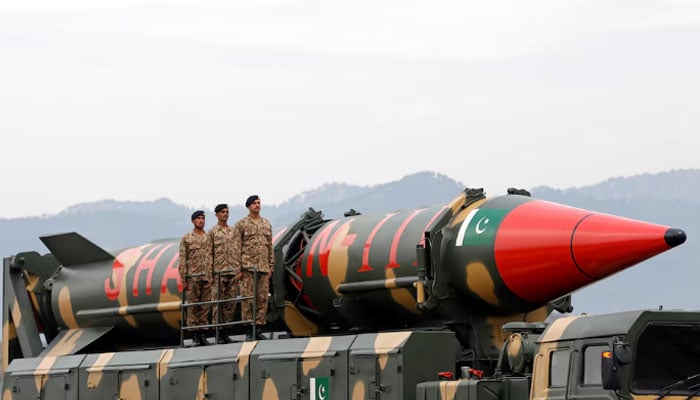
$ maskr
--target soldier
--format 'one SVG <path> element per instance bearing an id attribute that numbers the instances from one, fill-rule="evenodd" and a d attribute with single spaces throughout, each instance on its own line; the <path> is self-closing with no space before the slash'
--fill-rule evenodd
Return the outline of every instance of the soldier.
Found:
<path id="1" fill-rule="evenodd" d="M 229 216 L 229 209 L 227 204 L 218 204 L 214 209 L 218 222 L 209 232 L 210 243 L 212 247 L 213 267 L 215 283 L 214 286 L 215 299 L 229 299 L 234 298 L 237 294 L 237 283 L 234 270 L 233 251 L 233 230 L 227 223 Z M 237 303 L 235 302 L 227 302 L 213 307 L 213 319 L 214 323 L 226 323 L 234 321 L 234 315 Z M 222 341 L 227 343 L 231 342 L 230 337 L 233 333 L 231 327 L 223 327 L 221 334 Z"/>
<path id="2" fill-rule="evenodd" d="M 237 222 L 234 228 L 234 263 L 240 283 L 240 291 L 242 296 L 246 297 L 253 296 L 255 284 L 257 288 L 257 312 L 254 319 L 252 313 L 252 300 L 244 300 L 241 306 L 243 320 L 253 320 L 257 326 L 255 330 L 256 334 L 254 338 L 252 326 L 247 336 L 247 340 L 264 339 L 259 330 L 265 325 L 268 303 L 269 281 L 273 266 L 274 258 L 272 247 L 272 231 L 270 222 L 260 216 L 261 203 L 258 195 L 251 195 L 247 199 L 245 204 L 249 211 L 248 215 Z M 258 268 L 257 282 L 254 282 L 254 268 Z"/>
<path id="3" fill-rule="evenodd" d="M 212 271 L 212 262 L 209 241 L 208 237 L 204 229 L 205 223 L 204 211 L 198 210 L 191 215 L 191 220 L 194 226 L 193 230 L 185 234 L 179 244 L 179 272 L 183 290 L 186 294 L 186 303 L 193 303 L 211 301 L 212 293 L 210 282 Z M 206 325 L 210 309 L 209 305 L 192 306 L 186 310 L 186 323 L 187 327 Z M 206 344 L 202 328 L 191 329 L 192 345 L 196 346 Z"/>

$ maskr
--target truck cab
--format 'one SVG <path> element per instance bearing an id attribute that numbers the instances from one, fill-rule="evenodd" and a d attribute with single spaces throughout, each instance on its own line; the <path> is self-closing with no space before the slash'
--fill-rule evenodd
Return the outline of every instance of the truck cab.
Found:
<path id="1" fill-rule="evenodd" d="M 504 325 L 504 330 L 513 332 L 504 344 L 496 372 L 491 378 L 475 379 L 471 377 L 447 382 L 425 382 L 418 385 L 418 399 L 535 400 L 632 400 L 689 399 L 700 396 L 700 312 L 641 310 L 591 316 L 584 315 L 559 318 L 548 324 L 544 330 L 533 324 L 516 323 Z"/>
<path id="2" fill-rule="evenodd" d="M 531 396 L 533 400 L 556 399 L 594 399 L 694 397 L 700 392 L 700 313 L 673 311 L 632 311 L 604 315 L 568 317 L 555 320 L 538 340 L 538 349 L 534 359 Z"/>

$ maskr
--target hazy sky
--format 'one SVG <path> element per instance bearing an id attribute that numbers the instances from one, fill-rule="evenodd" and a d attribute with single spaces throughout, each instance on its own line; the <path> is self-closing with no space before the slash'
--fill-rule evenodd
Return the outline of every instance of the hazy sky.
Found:
<path id="1" fill-rule="evenodd" d="M 3 0 L 0 4 L 0 218 L 57 212 L 72 204 L 103 199 L 148 200 L 164 197 L 192 206 L 242 202 L 249 193 L 259 193 L 265 203 L 277 203 L 331 181 L 373 186 L 422 170 L 435 170 L 471 186 L 485 187 L 489 195 L 501 194 L 509 186 L 528 188 L 539 185 L 566 187 L 592 184 L 610 177 L 700 167 L 700 1 L 595 1 L 374 1 L 265 1 Z"/>

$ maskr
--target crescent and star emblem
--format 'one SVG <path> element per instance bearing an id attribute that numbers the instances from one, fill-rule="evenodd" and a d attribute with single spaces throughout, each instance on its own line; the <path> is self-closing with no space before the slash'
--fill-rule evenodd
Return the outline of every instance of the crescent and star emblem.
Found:
<path id="1" fill-rule="evenodd" d="M 326 398 L 326 387 L 325 385 L 321 385 L 318 389 L 318 396 L 319 400 L 325 400 Z"/>
<path id="2" fill-rule="evenodd" d="M 481 234 L 486 231 L 488 223 L 489 223 L 489 218 L 486 217 L 482 217 L 477 223 L 475 229 L 476 234 Z M 483 222 L 483 227 L 482 225 Z"/>

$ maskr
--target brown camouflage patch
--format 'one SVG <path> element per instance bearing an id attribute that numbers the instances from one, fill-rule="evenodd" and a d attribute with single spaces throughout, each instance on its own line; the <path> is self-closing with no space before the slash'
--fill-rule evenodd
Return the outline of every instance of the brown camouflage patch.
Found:
<path id="1" fill-rule="evenodd" d="M 75 318 L 70 297 L 70 289 L 66 286 L 61 288 L 58 299 L 59 303 L 59 313 L 61 318 L 65 325 L 69 329 L 75 329 L 79 328 L 78 324 Z"/>
<path id="2" fill-rule="evenodd" d="M 116 353 L 111 352 L 107 353 L 100 354 L 95 362 L 92 366 L 87 369 L 88 374 L 87 383 L 87 389 L 94 389 L 98 387 L 100 382 L 103 377 L 103 369 L 109 362 Z"/>
<path id="3" fill-rule="evenodd" d="M 318 332 L 318 325 L 309 320 L 290 302 L 286 301 L 285 304 L 283 314 L 283 320 L 293 336 L 315 336 Z"/>
<path id="4" fill-rule="evenodd" d="M 395 282 L 396 277 L 394 268 L 385 269 L 386 282 L 385 287 L 389 289 L 390 294 L 395 303 L 401 306 L 408 311 L 416 315 L 421 315 L 421 312 L 416 307 L 416 300 L 408 289 L 404 288 L 397 288 Z"/>
<path id="5" fill-rule="evenodd" d="M 459 387 L 459 381 L 444 381 L 439 383 L 439 394 L 441 400 L 454 400 Z"/>
<path id="6" fill-rule="evenodd" d="M 352 218 L 348 220 L 339 228 L 335 242 L 331 243 L 331 248 L 328 260 L 328 273 L 327 277 L 331 288 L 337 296 L 341 296 L 337 289 L 339 284 L 346 280 L 349 260 L 349 245 L 344 245 L 345 240 L 350 230 L 351 225 L 355 218 Z"/>
<path id="7" fill-rule="evenodd" d="M 449 227 L 454 228 L 462 223 L 473 209 L 478 208 L 483 204 L 490 199 L 482 199 L 475 202 L 471 204 L 467 207 L 463 209 L 460 209 L 464 203 L 465 199 L 465 195 L 463 194 L 453 201 L 450 205 L 453 214 L 457 214 L 451 219 Z"/>
<path id="8" fill-rule="evenodd" d="M 250 355 L 254 349 L 257 343 L 256 341 L 249 341 L 241 344 L 241 348 L 236 360 L 239 370 L 239 376 L 244 377 L 246 376 L 245 372 L 250 362 Z"/>
<path id="9" fill-rule="evenodd" d="M 304 376 L 308 376 L 309 372 L 319 366 L 322 360 L 322 357 L 330 347 L 332 341 L 332 337 L 317 337 L 315 338 L 310 338 L 302 355 L 302 370 Z"/>
<path id="10" fill-rule="evenodd" d="M 120 399 L 124 399 L 143 400 L 144 398 L 143 393 L 141 393 L 138 377 L 132 374 L 128 378 L 121 382 L 119 392 Z"/>
<path id="11" fill-rule="evenodd" d="M 266 379 L 264 384 L 262 396 L 263 399 L 281 399 L 280 395 L 278 394 L 277 389 L 274 383 L 274 378 L 268 378 L 270 379 Z"/>
<path id="12" fill-rule="evenodd" d="M 158 365 L 158 379 L 162 379 L 166 375 L 168 370 L 168 366 L 172 358 L 173 358 L 174 352 L 171 348 L 167 350 L 164 350 L 161 358 Z"/>
<path id="13" fill-rule="evenodd" d="M 500 302 L 495 292 L 495 283 L 486 266 L 480 262 L 472 262 L 467 265 L 465 269 L 466 279 L 467 277 L 466 284 L 469 290 L 485 302 L 492 305 L 499 305 Z"/>
<path id="14" fill-rule="evenodd" d="M 385 368 L 388 362 L 388 358 L 389 352 L 401 346 L 408 338 L 413 333 L 409 331 L 404 332 L 395 332 L 381 333 L 377 334 L 374 345 L 374 349 L 378 357 L 379 364 L 381 369 Z"/>
<path id="15" fill-rule="evenodd" d="M 364 382 L 362 381 L 357 381 L 353 387 L 351 393 L 351 399 L 354 400 L 362 400 L 366 399 L 367 389 Z"/>

